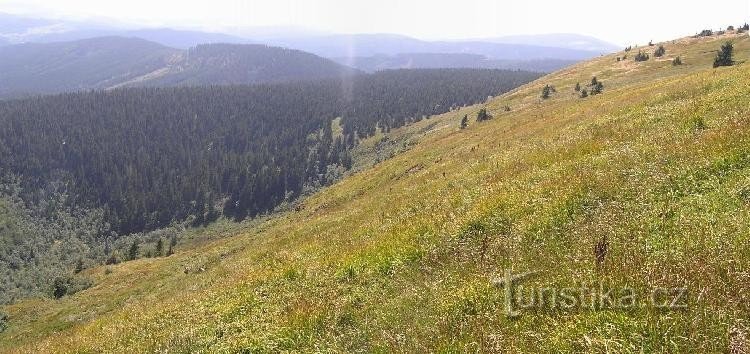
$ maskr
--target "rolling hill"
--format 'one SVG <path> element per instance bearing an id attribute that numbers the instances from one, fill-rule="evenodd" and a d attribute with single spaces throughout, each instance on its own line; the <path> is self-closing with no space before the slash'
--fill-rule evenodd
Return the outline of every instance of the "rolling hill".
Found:
<path id="1" fill-rule="evenodd" d="M 112 37 L 102 37 L 69 42 L 33 43 L 0 47 L 0 97 L 7 97 L 95 89 L 106 89 L 125 86 L 160 86 L 246 84 L 326 79 L 356 74 L 356 70 L 338 64 L 332 61 L 304 52 L 262 45 L 220 44 L 206 44 L 187 50 L 174 49 L 138 38 Z"/>
<path id="2" fill-rule="evenodd" d="M 349 352 L 727 352 L 747 350 L 750 225 L 750 90 L 750 37 L 729 34 L 702 38 L 685 38 L 665 43 L 665 56 L 635 63 L 633 51 L 614 53 L 563 69 L 480 105 L 464 108 L 370 137 L 360 145 L 363 157 L 402 142 L 405 150 L 309 197 L 290 211 L 245 224 L 222 223 L 188 232 L 174 255 L 92 268 L 77 274 L 94 282 L 91 288 L 59 300 L 30 300 L 6 307 L 8 328 L 0 336 L 0 350 L 11 352 L 106 352 L 124 348 L 140 352 L 293 352 L 304 351 Z M 503 289 L 494 283 L 506 270 L 524 275 L 520 317 L 508 317 Z M 580 302 L 552 308 L 533 301 L 534 289 L 582 289 Z M 712 68 L 715 52 L 726 40 L 734 41 L 736 66 Z M 633 295 L 633 303 L 588 303 L 588 290 L 617 295 L 624 291 Z M 582 98 L 576 84 L 589 91 L 594 77 L 604 85 L 601 93 Z M 479 123 L 473 118 L 484 108 L 493 118 Z M 465 130 L 458 127 L 465 114 L 472 118 Z M 679 308 L 658 307 L 676 298 Z M 656 47 L 635 48 L 652 54 Z M 540 98 L 545 86 L 550 98 Z M 684 64 L 671 64 L 678 55 Z M 684 288 L 688 297 L 675 297 Z"/>

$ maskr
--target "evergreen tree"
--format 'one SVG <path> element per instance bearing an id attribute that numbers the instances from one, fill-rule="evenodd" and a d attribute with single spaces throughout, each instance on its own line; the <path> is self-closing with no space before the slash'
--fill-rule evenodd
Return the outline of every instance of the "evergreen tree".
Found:
<path id="1" fill-rule="evenodd" d="M 460 125 L 460 129 L 465 129 L 468 125 L 468 115 L 464 115 L 464 116 L 461 120 Z"/>
<path id="2" fill-rule="evenodd" d="M 714 68 L 722 66 L 730 66 L 734 64 L 733 57 L 733 45 L 731 42 L 727 42 L 723 44 L 716 57 L 713 66 Z"/>
<path id="3" fill-rule="evenodd" d="M 541 98 L 544 99 L 548 99 L 553 91 L 553 90 L 552 86 L 548 85 L 545 85 L 542 91 Z"/>
<path id="4" fill-rule="evenodd" d="M 79 258 L 76 264 L 74 271 L 76 274 L 79 273 L 84 270 L 84 262 L 82 258 Z"/>
<path id="5" fill-rule="evenodd" d="M 659 45 L 659 47 L 655 50 L 654 55 L 656 57 L 662 57 L 666 52 L 666 50 L 663 45 Z"/>
<path id="6" fill-rule="evenodd" d="M 589 86 L 594 87 L 592 86 L 596 86 L 599 82 L 596 76 L 594 76 L 593 78 L 592 76 L 591 82 Z"/>
<path id="7" fill-rule="evenodd" d="M 586 89 L 582 89 L 581 94 L 580 92 L 580 97 L 583 98 L 584 98 L 588 97 L 588 93 Z"/>
<path id="8" fill-rule="evenodd" d="M 9 322 L 9 318 L 7 314 L 5 312 L 1 311 L 0 312 L 0 333 L 4 332 L 9 327 L 8 322 Z"/>
<path id="9" fill-rule="evenodd" d="M 131 245 L 128 251 L 128 260 L 133 260 L 137 259 L 138 254 L 139 246 L 138 240 L 134 240 Z"/>
<path id="10" fill-rule="evenodd" d="M 492 118 L 492 116 L 487 112 L 486 108 L 481 108 L 477 114 L 477 121 L 480 122 L 488 120 Z"/>
<path id="11" fill-rule="evenodd" d="M 157 257 L 161 256 L 163 255 L 164 247 L 163 240 L 160 236 L 157 242 L 155 253 Z"/>
<path id="12" fill-rule="evenodd" d="M 596 85 L 593 86 L 592 85 L 590 94 L 592 95 L 596 95 L 602 93 L 604 87 L 602 83 L 601 82 L 597 82 Z"/>
<path id="13" fill-rule="evenodd" d="M 55 299 L 59 299 L 66 295 L 68 291 L 69 283 L 68 279 L 61 277 L 59 277 L 54 280 L 53 285 L 53 289 L 52 294 Z"/>
<path id="14" fill-rule="evenodd" d="M 580 82 L 577 82 L 574 88 L 575 93 L 576 92 L 580 92 L 581 91 L 581 87 Z"/>
<path id="15" fill-rule="evenodd" d="M 648 54 L 644 52 L 639 50 L 638 55 L 637 53 L 634 59 L 636 62 L 640 62 L 649 60 L 649 56 Z"/>
<path id="16" fill-rule="evenodd" d="M 678 57 L 674 58 L 672 62 L 673 66 L 683 65 L 681 64 L 683 64 L 680 56 L 676 56 Z"/>

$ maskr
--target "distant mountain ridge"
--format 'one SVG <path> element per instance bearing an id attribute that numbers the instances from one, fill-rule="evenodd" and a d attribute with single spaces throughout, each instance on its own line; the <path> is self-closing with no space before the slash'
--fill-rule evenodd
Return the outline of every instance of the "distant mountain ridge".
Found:
<path id="1" fill-rule="evenodd" d="M 164 86 L 245 84 L 314 80 L 357 74 L 355 70 L 309 53 L 263 45 L 219 44 L 207 44 L 188 50 L 175 49 L 138 38 L 102 37 L 69 42 L 23 44 L 0 47 L 0 97 L 10 97 L 92 89 L 103 89 L 127 86 Z"/>
<path id="2" fill-rule="evenodd" d="M 98 23 L 82 23 L 59 20 L 36 19 L 20 16 L 0 14 L 0 42 L 4 40 L 11 43 L 70 41 L 105 36 L 137 37 L 171 47 L 185 49 L 206 43 L 264 44 L 306 51 L 326 58 L 392 56 L 414 53 L 435 54 L 472 54 L 484 56 L 491 60 L 531 61 L 548 59 L 574 61 L 584 60 L 619 49 L 616 45 L 591 37 L 573 34 L 560 34 L 517 36 L 476 39 L 428 41 L 397 34 L 334 34 L 296 28 L 274 27 L 229 29 L 232 34 L 179 29 L 119 27 Z"/>

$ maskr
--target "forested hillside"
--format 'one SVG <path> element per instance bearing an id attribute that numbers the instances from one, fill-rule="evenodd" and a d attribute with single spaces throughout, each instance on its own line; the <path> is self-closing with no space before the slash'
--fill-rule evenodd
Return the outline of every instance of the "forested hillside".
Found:
<path id="1" fill-rule="evenodd" d="M 22 238 L 0 231 L 0 267 L 12 278 L 40 264 L 56 264 L 57 274 L 73 268 L 79 260 L 94 264 L 112 256 L 114 262 L 126 257 L 122 236 L 184 223 L 202 226 L 222 216 L 238 220 L 272 211 L 278 206 L 340 178 L 352 164 L 351 150 L 360 139 L 376 133 L 378 127 L 385 131 L 460 106 L 484 101 L 488 96 L 506 92 L 539 76 L 525 71 L 467 70 L 427 70 L 387 72 L 339 80 L 268 85 L 164 88 L 132 88 L 31 98 L 0 102 L 0 169 L 8 192 L 3 194 L 18 214 L 12 220 L 38 220 L 52 228 L 70 215 L 92 215 L 91 224 L 59 233 L 29 232 Z M 68 244 L 71 237 L 76 248 L 61 261 L 58 254 L 48 254 L 53 244 Z M 28 288 L 30 284 L 20 281 L 9 283 Z"/>
<path id="2" fill-rule="evenodd" d="M 166 67 L 181 51 L 136 38 L 104 37 L 71 42 L 47 43 L 43 44 L 33 43 L 0 47 L 0 98 L 45 93 L 102 88 L 106 88 L 147 74 Z"/>
<path id="3" fill-rule="evenodd" d="M 326 79 L 356 75 L 357 71 L 312 54 L 296 50 L 261 45 L 219 44 L 203 44 L 185 51 L 179 61 L 175 62 L 166 73 L 130 83 L 131 86 L 185 86 L 272 83 L 306 80 Z"/>

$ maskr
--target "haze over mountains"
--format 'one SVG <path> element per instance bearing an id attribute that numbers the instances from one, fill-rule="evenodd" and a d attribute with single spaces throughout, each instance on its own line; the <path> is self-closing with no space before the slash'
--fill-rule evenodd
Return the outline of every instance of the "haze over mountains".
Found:
<path id="1" fill-rule="evenodd" d="M 0 97 L 15 97 L 33 94 L 133 86 L 189 86 L 270 83 L 324 79 L 356 74 L 355 70 L 309 53 L 300 51 L 262 45 L 204 44 L 188 50 L 170 48 L 156 43 L 137 38 L 111 37 L 99 37 L 69 42 L 32 43 L 0 47 Z"/>
<path id="2" fill-rule="evenodd" d="M 160 69 L 162 74 L 169 71 L 165 66 L 179 66 L 180 51 L 206 43 L 258 44 L 295 49 L 311 53 L 363 71 L 409 68 L 484 68 L 517 69 L 547 72 L 615 50 L 616 46 L 594 38 L 569 34 L 477 39 L 454 41 L 425 41 L 405 36 L 388 34 L 333 34 L 284 28 L 257 28 L 234 30 L 241 35 L 163 28 L 138 28 L 134 26 L 33 18 L 0 13 L 0 46 L 28 44 L 24 47 L 5 48 L 3 60 L 24 62 L 29 61 L 35 64 L 30 69 L 50 76 L 69 65 L 100 65 L 95 60 L 112 60 L 117 68 L 107 78 L 107 73 L 78 82 L 58 83 L 67 88 L 100 88 L 125 84 L 130 80 L 144 81 L 139 77 Z M 114 37 L 141 38 L 154 43 L 148 44 L 129 41 L 127 46 L 138 46 L 133 53 L 122 56 L 116 51 L 121 46 L 107 46 L 106 41 L 80 41 L 94 38 Z M 70 57 L 80 51 L 87 53 L 85 58 L 75 59 L 77 64 L 64 64 L 53 67 L 36 67 L 45 59 L 33 58 L 37 55 Z M 192 81 L 183 72 L 180 79 L 169 79 L 162 82 Z M 231 83 L 246 83 L 266 80 L 246 79 Z M 336 68 L 329 64 L 320 76 L 326 76 L 326 70 Z M 247 54 L 250 50 L 231 47 Z M 167 48 L 157 48 L 154 44 L 159 44 Z M 33 57 L 27 59 L 23 57 L 24 53 Z M 37 92 L 56 91 L 56 88 Z M 147 48 L 152 49 L 147 53 L 142 51 Z M 256 67 L 246 68 L 252 72 Z M 15 53 L 7 60 L 10 52 Z"/>

